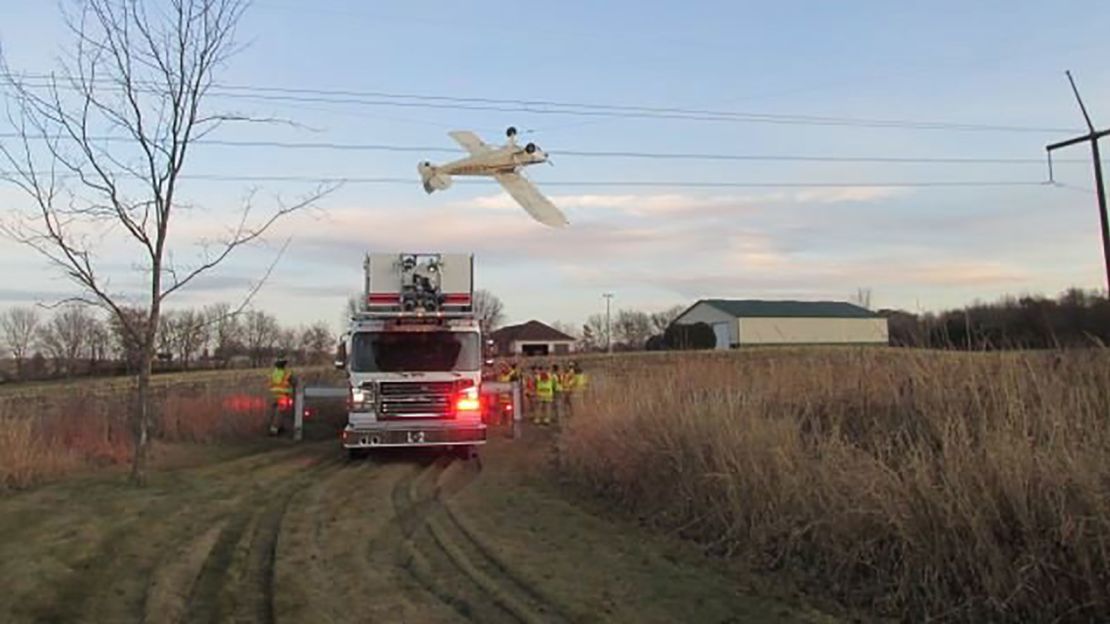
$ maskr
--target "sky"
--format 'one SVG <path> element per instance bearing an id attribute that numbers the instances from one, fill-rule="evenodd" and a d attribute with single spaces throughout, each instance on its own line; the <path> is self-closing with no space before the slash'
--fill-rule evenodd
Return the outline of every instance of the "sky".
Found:
<path id="1" fill-rule="evenodd" d="M 872 307 L 935 311 L 1012 294 L 1055 294 L 1070 287 L 1105 288 L 1089 149 L 1080 145 L 1056 154 L 1056 186 L 1045 185 L 1044 145 L 1082 133 L 1085 127 L 1063 71 L 1073 71 L 1095 123 L 1110 124 L 1109 4 L 1099 0 L 895 3 L 877 0 L 750 2 L 392 2 L 255 0 L 237 30 L 242 49 L 215 77 L 229 88 L 207 101 L 210 110 L 275 121 L 224 126 L 213 140 L 387 145 L 394 151 L 197 144 L 186 165 L 187 179 L 170 243 L 183 265 L 234 222 L 248 197 L 258 217 L 315 189 L 314 179 L 350 179 L 311 207 L 279 222 L 265 238 L 166 303 L 171 308 L 241 300 L 276 258 L 276 267 L 252 302 L 291 326 L 323 320 L 338 328 L 346 297 L 361 290 L 361 258 L 368 251 L 474 252 L 477 284 L 502 298 L 510 321 L 580 322 L 605 308 L 602 293 L 614 293 L 613 306 L 653 311 L 709 297 L 848 300 L 860 287 L 872 290 Z M 429 197 L 420 186 L 415 163 L 463 155 L 445 132 L 468 128 L 497 143 L 509 124 L 549 152 L 555 165 L 532 167 L 528 175 L 571 219 L 568 229 L 549 229 L 533 221 L 492 183 L 461 183 Z M 57 3 L 37 0 L 0 2 L 0 44 L 13 71 L 50 73 L 71 42 Z M 55 301 L 75 291 L 63 275 L 15 241 L 0 238 L 0 307 Z M 766 118 L 600 115 L 584 104 L 795 116 L 937 122 L 943 128 L 869 127 Z M 106 234 L 95 256 L 117 292 L 141 295 L 136 249 Z M 0 182 L 0 219 L 31 207 L 18 188 Z M 631 158 L 582 152 L 741 155 L 758 159 Z M 576 108 L 461 102 L 436 97 L 567 103 Z M 888 162 L 893 158 L 993 158 L 1020 162 Z M 244 176 L 297 177 L 297 181 L 243 181 Z M 774 160 L 766 157 L 834 157 L 830 160 Z"/>

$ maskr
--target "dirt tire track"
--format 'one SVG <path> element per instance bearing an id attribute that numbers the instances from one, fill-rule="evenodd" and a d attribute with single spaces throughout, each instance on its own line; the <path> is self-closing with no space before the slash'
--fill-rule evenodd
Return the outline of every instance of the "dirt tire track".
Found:
<path id="1" fill-rule="evenodd" d="M 158 566 L 153 574 L 143 601 L 144 607 L 140 623 L 179 622 L 184 616 L 187 606 L 187 600 L 200 570 L 219 538 L 225 526 L 225 522 L 217 522 L 204 533 L 175 552 L 167 564 Z"/>
<path id="2" fill-rule="evenodd" d="M 317 478 L 339 470 L 342 465 L 337 461 L 319 460 L 310 467 L 277 486 L 276 491 L 264 488 L 245 497 L 232 514 L 194 580 L 187 603 L 188 609 L 182 621 L 189 623 L 235 621 L 270 623 L 274 621 L 273 586 L 278 534 L 290 499 L 299 491 L 313 484 Z"/>
<path id="3" fill-rule="evenodd" d="M 471 553 L 462 555 L 470 562 L 477 562 L 480 569 L 496 580 L 498 587 L 510 589 L 510 597 L 518 604 L 527 605 L 526 616 L 532 618 L 539 613 L 545 618 L 537 621 L 572 621 L 576 619 L 550 596 L 536 587 L 535 582 L 521 575 L 495 553 L 489 546 L 461 517 L 450 503 L 450 492 L 459 492 L 476 478 L 478 474 L 467 471 L 466 479 L 457 484 L 445 480 L 453 476 L 451 469 L 461 465 L 456 462 L 440 476 L 435 492 L 437 514 L 429 525 L 449 544 Z"/>
<path id="4" fill-rule="evenodd" d="M 461 463 L 446 456 L 420 472 L 408 475 L 397 481 L 391 494 L 403 537 L 402 551 L 406 558 L 404 565 L 421 585 L 439 600 L 451 606 L 461 616 L 479 621 L 514 621 L 529 624 L 568 621 L 560 609 L 524 583 L 517 576 L 506 573 L 506 565 L 490 557 L 469 536 L 451 521 L 441 496 L 447 485 L 442 479 Z M 463 591 L 451 592 L 448 587 Z"/>
<path id="5" fill-rule="evenodd" d="M 461 619 L 478 622 L 492 622 L 515 621 L 513 614 L 499 603 L 487 600 L 482 587 L 457 566 L 447 553 L 440 548 L 433 537 L 427 533 L 426 519 L 434 504 L 434 498 L 415 496 L 417 483 L 429 477 L 437 478 L 452 460 L 441 457 L 424 468 L 406 471 L 393 484 L 390 494 L 396 528 L 399 534 L 394 556 L 396 565 L 408 573 L 409 577 L 419 585 L 425 595 L 452 609 Z M 388 537 L 384 533 L 378 540 Z"/>

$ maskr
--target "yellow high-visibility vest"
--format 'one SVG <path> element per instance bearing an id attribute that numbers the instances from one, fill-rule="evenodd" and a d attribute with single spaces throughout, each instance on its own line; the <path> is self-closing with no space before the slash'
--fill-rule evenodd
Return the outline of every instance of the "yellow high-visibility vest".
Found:
<path id="1" fill-rule="evenodd" d="M 282 369 L 274 367 L 269 376 L 269 386 L 271 393 L 277 396 L 286 396 L 291 395 L 293 390 L 291 380 L 292 372 L 289 368 Z"/>
<path id="2" fill-rule="evenodd" d="M 564 392 L 573 392 L 576 388 L 576 377 L 574 373 L 569 370 L 562 375 L 561 381 Z"/>
<path id="3" fill-rule="evenodd" d="M 555 383 L 552 376 L 547 374 L 540 374 L 536 380 L 536 394 L 538 399 L 543 402 L 548 402 L 554 399 Z"/>

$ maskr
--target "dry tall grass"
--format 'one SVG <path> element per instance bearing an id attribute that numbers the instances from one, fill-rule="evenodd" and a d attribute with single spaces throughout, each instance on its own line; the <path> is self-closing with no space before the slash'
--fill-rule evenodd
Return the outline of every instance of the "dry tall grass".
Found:
<path id="1" fill-rule="evenodd" d="M 610 363 L 561 439 L 563 468 L 581 484 L 720 555 L 743 559 L 764 570 L 780 570 L 816 590 L 851 605 L 913 621 L 1109 621 L 1110 610 L 1110 353 L 1090 351 L 1060 354 L 960 354 L 875 350 L 812 350 L 736 354 L 728 359 L 692 355 L 661 366 L 662 360 L 645 360 L 646 367 Z"/>
<path id="2" fill-rule="evenodd" d="M 44 383 L 7 389 L 0 396 L 0 490 L 25 487 L 41 480 L 101 466 L 124 463 L 130 458 L 132 438 L 128 424 L 130 394 L 127 379 Z M 172 443 L 209 443 L 262 435 L 268 422 L 269 410 L 264 371 L 225 371 L 221 373 L 182 374 L 157 380 L 154 389 L 155 420 L 154 435 L 156 440 Z M 304 380 L 315 382 L 324 374 L 321 370 L 309 370 Z"/>

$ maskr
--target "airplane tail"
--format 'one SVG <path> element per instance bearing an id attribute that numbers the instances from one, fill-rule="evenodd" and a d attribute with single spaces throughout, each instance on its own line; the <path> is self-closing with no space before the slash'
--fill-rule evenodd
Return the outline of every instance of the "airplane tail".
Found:
<path id="1" fill-rule="evenodd" d="M 429 194 L 437 190 L 445 190 L 451 186 L 452 180 L 449 174 L 441 172 L 434 166 L 427 162 L 423 162 L 418 165 L 418 170 L 421 176 L 424 189 Z"/>

